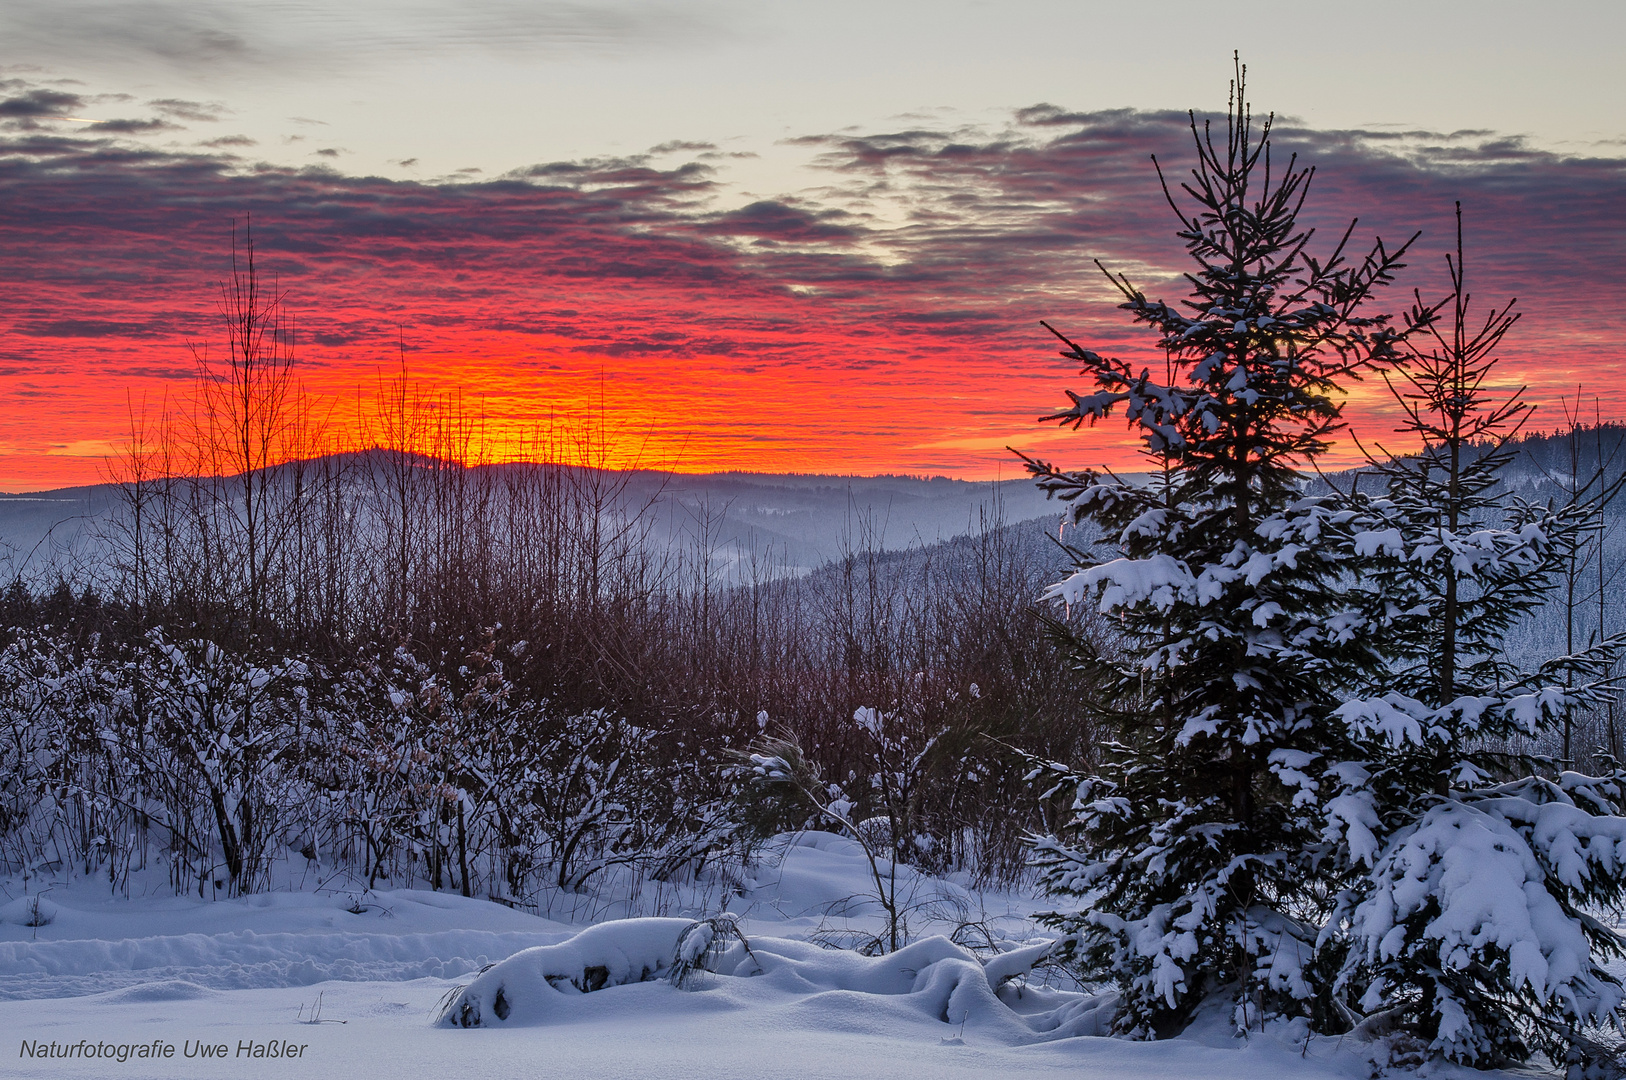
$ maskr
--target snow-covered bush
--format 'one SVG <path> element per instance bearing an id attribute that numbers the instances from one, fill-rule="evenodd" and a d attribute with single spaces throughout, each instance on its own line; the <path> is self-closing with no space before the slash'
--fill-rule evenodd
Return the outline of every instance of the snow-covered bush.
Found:
<path id="1" fill-rule="evenodd" d="M 1598 916 L 1603 908 L 1619 909 L 1626 875 L 1626 775 L 1600 779 L 1566 773 L 1555 781 L 1535 777 L 1442 798 L 1388 838 L 1347 915 L 1353 946 L 1347 970 L 1352 985 L 1365 985 L 1358 1004 L 1367 1013 L 1386 1013 L 1391 1026 L 1410 1026 L 1428 1038 L 1429 1050 L 1455 1060 L 1481 1064 L 1525 1059 L 1533 1047 L 1562 1063 L 1577 1049 L 1582 1028 L 1616 1025 L 1623 998 L 1621 983 L 1601 962 L 1626 955 L 1619 935 Z"/>
<path id="2" fill-rule="evenodd" d="M 678 937 L 674 946 L 672 962 L 667 976 L 672 985 L 681 988 L 692 988 L 697 986 L 703 973 L 721 970 L 736 946 L 754 961 L 749 944 L 733 915 L 725 914 L 691 923 Z"/>
<path id="3" fill-rule="evenodd" d="M 660 881 L 702 861 L 729 837 L 733 827 L 721 798 L 709 799 L 694 781 L 705 772 L 701 764 L 661 759 L 650 733 L 605 709 L 569 714 L 524 692 L 512 680 L 493 634 L 487 633 L 473 651 L 447 662 L 425 663 L 401 647 L 352 671 L 332 686 L 319 714 L 331 718 L 322 737 L 333 752 L 313 755 L 311 773 L 340 816 L 350 843 L 364 851 L 369 883 L 422 873 L 432 885 L 528 905 L 549 887 L 574 894 L 610 869 L 624 866 Z"/>
<path id="4" fill-rule="evenodd" d="M 156 631 L 151 637 L 150 710 L 169 763 L 183 781 L 205 796 L 225 872 L 214 880 L 236 893 L 265 889 L 273 845 L 282 830 L 281 812 L 293 803 L 296 767 L 304 743 L 299 732 L 307 726 L 309 699 L 304 684 L 310 669 L 298 659 L 286 659 L 263 665 L 210 641 L 198 639 L 175 644 Z"/>
<path id="5" fill-rule="evenodd" d="M 189 856 L 198 852 L 186 839 L 209 827 L 191 814 L 199 799 L 175 766 L 148 707 L 155 698 L 143 671 L 151 665 L 152 651 L 144 640 L 127 649 L 114 649 L 93 638 L 82 646 L 55 635 L 19 633 L 0 656 L 0 729 L 6 734 L 0 756 L 0 790 L 5 794 L 0 813 L 0 851 L 8 864 L 28 875 L 38 870 L 73 868 L 86 875 L 102 872 L 117 889 L 128 884 L 128 872 L 146 865 L 154 839 L 171 854 L 171 871 L 178 889 L 193 886 L 199 880 Z"/>
<path id="6" fill-rule="evenodd" d="M 384 877 L 531 904 L 548 887 L 574 892 L 615 866 L 662 880 L 703 862 L 732 835 L 725 800 L 707 793 L 708 763 L 662 760 L 645 732 L 605 709 L 567 715 L 516 690 L 487 640 L 450 671 L 421 663 L 403 650 L 338 671 L 292 657 L 257 665 L 236 651 L 199 638 L 178 644 L 156 629 L 122 646 L 99 643 L 83 648 L 41 635 L 18 635 L 0 654 L 0 859 L 22 873 L 106 872 L 117 885 L 157 847 L 177 890 L 222 896 L 271 888 L 273 868 L 286 855 L 323 875 L 352 871 L 371 887 Z"/>
<path id="7" fill-rule="evenodd" d="M 49 681 L 55 673 L 53 659 L 32 638 L 24 637 L 9 643 L 0 654 L 0 840 L 5 843 L 9 862 L 26 866 L 44 854 L 40 837 L 34 834 L 42 826 L 41 809 L 47 798 L 48 777 L 63 755 L 61 744 L 62 735 L 49 695 Z"/>
<path id="8" fill-rule="evenodd" d="M 750 751 L 742 753 L 730 773 L 754 799 L 779 802 L 789 814 L 808 814 L 813 827 L 834 826 L 860 845 L 867 862 L 875 898 L 887 917 L 883 936 L 874 943 L 880 950 L 895 951 L 908 940 L 907 909 L 899 891 L 898 824 L 906 812 L 895 807 L 886 817 L 861 818 L 840 784 L 823 781 L 816 766 L 808 760 L 795 739 L 766 736 L 755 743 Z M 882 722 L 874 710 L 862 708 L 855 714 L 855 724 L 878 726 Z"/>

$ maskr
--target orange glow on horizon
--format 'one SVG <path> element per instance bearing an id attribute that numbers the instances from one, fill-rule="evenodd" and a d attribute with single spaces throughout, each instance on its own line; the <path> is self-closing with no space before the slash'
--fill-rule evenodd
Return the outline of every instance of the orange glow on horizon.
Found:
<path id="1" fill-rule="evenodd" d="M 664 170 L 635 159 L 556 164 L 527 177 L 440 185 L 264 167 L 199 152 L 125 154 L 103 142 L 0 130 L 0 276 L 7 284 L 0 320 L 0 491 L 37 490 L 102 481 L 134 418 L 183 409 L 196 376 L 193 347 L 221 348 L 220 286 L 250 216 L 263 283 L 279 292 L 296 332 L 297 375 L 325 438 L 309 444 L 352 449 L 378 441 L 377 392 L 406 366 L 415 395 L 458 413 L 474 460 L 556 457 L 575 434 L 595 430 L 605 464 L 674 470 L 935 475 L 985 480 L 1022 474 L 1010 445 L 1067 467 L 1137 468 L 1140 448 L 1118 419 L 1076 434 L 1035 423 L 1085 386 L 1038 322 L 1044 318 L 1087 348 L 1162 368 L 1162 356 L 1147 331 L 1129 324 L 1092 260 L 1129 272 L 1150 297 L 1180 298 L 1185 258 L 1146 155 L 1190 153 L 1184 117 L 1112 112 L 1072 118 L 975 145 L 927 132 L 825 140 L 823 160 L 848 189 L 718 209 L 710 166 L 695 162 Z M 1484 159 L 1465 169 L 1449 145 L 1437 160 L 1363 150 L 1342 134 L 1295 129 L 1282 146 L 1326 161 L 1306 223 L 1336 238 L 1358 212 L 1365 240 L 1435 227 L 1374 310 L 1403 311 L 1412 287 L 1440 296 L 1446 220 L 1456 196 L 1469 208 L 1470 282 L 1486 300 L 1519 295 L 1525 317 L 1507 341 L 1502 376 L 1545 406 L 1534 425 L 1554 427 L 1560 398 L 1601 396 L 1601 419 L 1626 419 L 1621 247 L 1626 164 L 1552 158 Z M 1366 445 L 1395 445 L 1396 412 L 1378 379 L 1350 387 L 1345 419 Z M 873 189 L 909 204 L 903 224 L 871 213 Z M 1347 435 L 1324 462 L 1335 469 L 1361 460 Z"/>
<path id="2" fill-rule="evenodd" d="M 550 343 L 547 362 L 539 361 L 535 345 L 515 358 L 508 334 L 477 338 L 455 353 L 445 338 L 432 339 L 447 351 L 413 348 L 405 372 L 413 430 L 393 435 L 386 417 L 399 409 L 401 362 L 339 362 L 331 356 L 294 368 L 308 425 L 282 456 L 299 457 L 392 445 L 465 464 L 544 462 L 691 473 L 736 472 L 848 475 L 908 474 L 1008 480 L 1021 476 L 1022 464 L 1009 447 L 1070 467 L 1102 466 L 1134 472 L 1144 464 L 1141 448 L 1118 418 L 1075 432 L 1035 421 L 1064 401 L 1063 388 L 1084 389 L 1078 374 L 1046 365 L 1041 352 L 1033 372 L 1007 371 L 984 402 L 975 378 L 959 378 L 935 403 L 937 424 L 910 422 L 920 409 L 921 381 L 912 370 L 744 371 L 727 357 L 702 357 L 672 371 L 629 366 L 615 357 L 569 352 L 562 341 Z M 55 414 L 48 424 L 64 440 L 31 455 L 13 443 L 0 458 L 0 490 L 42 490 L 117 480 L 133 422 L 144 427 L 149 444 L 160 438 L 167 407 L 175 443 L 182 443 L 193 380 L 179 375 L 162 379 L 136 377 L 128 387 L 103 387 L 92 379 L 56 388 L 86 405 L 78 415 Z M 1399 412 L 1379 378 L 1350 386 L 1345 407 L 1348 425 L 1369 450 L 1407 451 L 1413 440 L 1395 433 Z M 1365 460 L 1347 430 L 1321 462 L 1323 468 L 1342 469 Z M 1034 356 L 1010 356 L 1011 367 Z"/>

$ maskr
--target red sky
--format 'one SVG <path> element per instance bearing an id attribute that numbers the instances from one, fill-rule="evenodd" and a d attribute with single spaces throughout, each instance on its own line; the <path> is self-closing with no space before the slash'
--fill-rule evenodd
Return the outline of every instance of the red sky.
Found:
<path id="1" fill-rule="evenodd" d="M 620 460 L 683 470 L 937 473 L 974 478 L 1017 473 L 1008 443 L 1073 466 L 1134 459 L 1119 427 L 1067 435 L 1033 422 L 1080 385 L 1037 321 L 1044 318 L 1095 350 L 1153 359 L 1152 338 L 1126 322 L 1091 259 L 1125 271 L 1151 295 L 1176 299 L 1183 254 L 1148 155 L 1177 171 L 1190 157 L 1184 113 L 1022 111 L 1000 130 L 906 130 L 804 138 L 820 154 L 821 186 L 791 197 L 730 204 L 721 199 L 722 156 L 699 144 L 686 165 L 668 154 L 545 164 L 482 183 L 432 184 L 248 165 L 230 153 L 142 149 L 98 128 L 69 130 L 75 95 L 10 80 L 0 119 L 0 490 L 33 490 L 99 480 L 105 451 L 128 429 L 129 402 L 183 401 L 195 374 L 191 345 L 220 348 L 219 283 L 228 271 L 231 230 L 251 215 L 261 268 L 274 276 L 296 321 L 300 378 L 329 411 L 336 431 L 364 440 L 370 395 L 399 365 L 399 346 L 424 393 L 460 392 L 465 411 L 484 417 L 485 453 L 508 457 L 549 424 L 569 426 L 602 411 Z M 1504 373 L 1530 385 L 1542 427 L 1557 424 L 1561 394 L 1599 395 L 1606 419 L 1626 416 L 1621 383 L 1626 297 L 1626 162 L 1560 156 L 1481 132 L 1445 135 L 1279 129 L 1276 145 L 1318 165 L 1309 213 L 1327 240 L 1358 214 L 1357 238 L 1398 240 L 1424 229 L 1411 270 L 1378 308 L 1403 309 L 1413 286 L 1438 294 L 1454 198 L 1467 212 L 1470 284 L 1481 303 L 1518 296 L 1525 316 L 1504 347 Z M 1390 427 L 1372 386 L 1355 392 L 1348 414 L 1358 433 L 1382 437 Z"/>

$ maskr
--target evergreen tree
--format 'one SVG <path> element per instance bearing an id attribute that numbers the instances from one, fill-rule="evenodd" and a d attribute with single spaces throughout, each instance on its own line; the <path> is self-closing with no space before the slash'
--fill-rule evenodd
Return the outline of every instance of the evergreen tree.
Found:
<path id="1" fill-rule="evenodd" d="M 1222 135 L 1191 117 L 1198 164 L 1176 193 L 1158 170 L 1191 259 L 1190 294 L 1178 307 L 1149 299 L 1123 276 L 1107 273 L 1125 298 L 1121 308 L 1155 331 L 1168 360 L 1163 379 L 1060 338 L 1095 387 L 1050 419 L 1075 427 L 1121 414 L 1146 446 L 1154 479 L 1143 483 L 1094 469 L 1072 473 L 1030 458 L 1029 469 L 1050 494 L 1070 502 L 1071 520 L 1096 525 L 1111 547 L 1099 559 L 1080 552 L 1078 569 L 1050 593 L 1070 605 L 1093 601 L 1114 622 L 1123 645 L 1121 658 L 1094 654 L 1077 641 L 1078 658 L 1106 692 L 1082 705 L 1115 738 L 1097 775 L 1077 778 L 1076 814 L 1063 838 L 1038 841 L 1035 856 L 1051 893 L 1084 899 L 1085 911 L 1051 915 L 1086 968 L 1111 974 L 1122 988 L 1117 1029 L 1140 1038 L 1175 1032 L 1214 994 L 1234 995 L 1241 1025 L 1267 1012 L 1315 1016 L 1331 979 L 1314 974 L 1316 938 L 1335 893 L 1323 879 L 1336 848 L 1323 837 L 1318 778 L 1348 755 L 1332 717 L 1341 683 L 1382 666 L 1368 640 L 1369 618 L 1342 590 L 1354 558 L 1348 512 L 1303 491 L 1303 477 L 1340 425 L 1339 387 L 1372 365 L 1391 363 L 1408 329 L 1362 307 L 1400 266 L 1405 247 L 1390 252 L 1379 240 L 1364 257 L 1345 256 L 1354 222 L 1323 261 L 1307 253 L 1313 232 L 1298 221 L 1314 169 L 1271 160 L 1270 119 L 1254 124 L 1239 64 Z"/>
<path id="2" fill-rule="evenodd" d="M 1450 259 L 1449 319 L 1410 339 L 1391 389 L 1405 416 L 1401 431 L 1422 441 L 1417 453 L 1373 462 L 1385 488 L 1378 498 L 1348 497 L 1365 590 L 1384 610 L 1374 642 L 1390 662 L 1337 712 L 1358 755 L 1336 769 L 1327 805 L 1329 830 L 1349 868 L 1367 872 L 1345 895 L 1322 941 L 1350 935 L 1338 987 L 1384 1021 L 1424 1040 L 1433 1054 L 1480 1066 L 1525 1058 L 1534 1047 L 1558 1062 L 1597 1057 L 1585 1026 L 1616 1022 L 1622 999 L 1621 983 L 1599 965 L 1602 958 L 1626 954 L 1622 940 L 1592 914 L 1626 895 L 1626 773 L 1590 778 L 1509 748 L 1556 742 L 1574 712 L 1606 696 L 1605 674 L 1623 639 L 1616 638 L 1528 669 L 1502 653 L 1507 630 L 1545 604 L 1608 489 L 1561 505 L 1535 506 L 1509 496 L 1501 475 L 1516 455 L 1509 443 L 1533 408 L 1518 391 L 1495 392 L 1496 350 L 1518 317 L 1509 303 L 1476 320 L 1465 285 L 1460 204 L 1456 256 Z"/>

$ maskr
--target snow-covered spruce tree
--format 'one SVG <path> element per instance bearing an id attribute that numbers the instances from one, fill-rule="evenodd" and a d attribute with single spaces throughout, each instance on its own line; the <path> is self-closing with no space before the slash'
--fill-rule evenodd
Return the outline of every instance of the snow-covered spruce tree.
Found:
<path id="1" fill-rule="evenodd" d="M 1387 610 L 1375 642 L 1390 663 L 1337 712 L 1359 756 L 1337 768 L 1328 794 L 1329 830 L 1354 866 L 1368 871 L 1343 898 L 1324 938 L 1350 935 L 1339 987 L 1373 1016 L 1368 1026 L 1398 1028 L 1426 1042 L 1432 1054 L 1480 1066 L 1525 1059 L 1536 1048 L 1558 1063 L 1580 1064 L 1598 1052 L 1585 1027 L 1618 1022 L 1623 988 L 1599 961 L 1626 954 L 1626 943 L 1595 916 L 1626 895 L 1626 773 L 1587 777 L 1509 748 L 1557 741 L 1570 715 L 1609 694 L 1604 675 L 1624 642 L 1619 637 L 1544 663 L 1504 655 L 1503 640 L 1511 626 L 1545 604 L 1582 532 L 1596 520 L 1593 501 L 1536 507 L 1508 495 L 1500 475 L 1516 454 L 1508 443 L 1533 408 L 1516 392 L 1494 390 L 1495 351 L 1517 317 L 1509 304 L 1475 318 L 1465 285 L 1459 205 L 1457 255 L 1451 262 L 1450 316 L 1409 340 L 1391 389 L 1406 418 L 1400 430 L 1423 445 L 1413 454 L 1373 461 L 1383 489 L 1373 498 L 1351 493 L 1365 588 Z"/>
<path id="2" fill-rule="evenodd" d="M 1104 691 L 1078 706 L 1115 738 L 1097 775 L 1077 778 L 1076 813 L 1063 836 L 1036 841 L 1035 858 L 1052 895 L 1082 898 L 1084 911 L 1052 915 L 1087 972 L 1114 978 L 1122 991 L 1117 1030 L 1147 1039 L 1179 1030 L 1205 1000 L 1227 994 L 1239 1004 L 1238 1023 L 1257 1023 L 1260 1012 L 1316 1016 L 1328 1004 L 1316 996 L 1332 979 L 1312 976 L 1317 933 L 1330 904 L 1317 778 L 1344 754 L 1332 718 L 1341 685 L 1382 663 L 1366 643 L 1365 617 L 1340 594 L 1352 548 L 1343 512 L 1303 494 L 1300 469 L 1314 462 L 1339 424 L 1339 387 L 1370 365 L 1392 362 L 1405 329 L 1361 307 L 1399 269 L 1402 254 L 1377 242 L 1363 258 L 1345 258 L 1353 223 L 1323 261 L 1306 252 L 1313 233 L 1297 220 L 1314 170 L 1270 158 L 1270 121 L 1252 121 L 1240 65 L 1222 135 L 1191 117 L 1198 163 L 1178 193 L 1163 185 L 1191 258 L 1190 295 L 1180 306 L 1150 300 L 1122 276 L 1107 274 L 1126 298 L 1121 307 L 1155 331 L 1168 359 L 1164 378 L 1061 339 L 1095 387 L 1050 419 L 1076 427 L 1120 413 L 1147 447 L 1153 479 L 1146 483 L 1095 470 L 1068 472 L 1030 458 L 1028 467 L 1048 493 L 1070 502 L 1071 521 L 1097 525 L 1109 548 L 1049 591 L 1069 605 L 1095 601 L 1121 637 L 1121 654 L 1109 659 L 1078 643 L 1078 657 Z"/>

